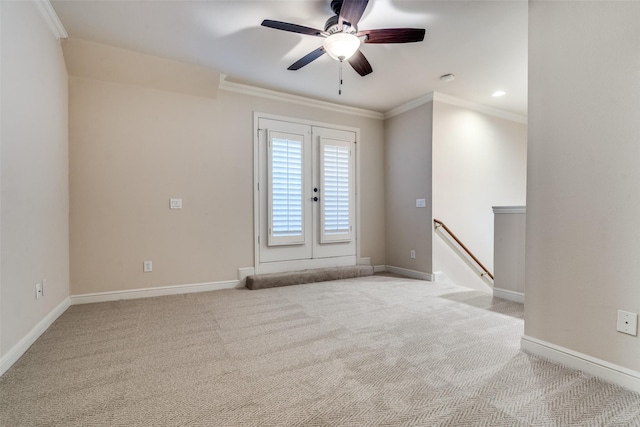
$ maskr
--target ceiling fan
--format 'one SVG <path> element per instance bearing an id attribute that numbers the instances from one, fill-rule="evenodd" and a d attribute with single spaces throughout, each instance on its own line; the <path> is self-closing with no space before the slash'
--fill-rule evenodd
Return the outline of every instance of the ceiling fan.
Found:
<path id="1" fill-rule="evenodd" d="M 347 60 L 354 70 L 362 76 L 366 76 L 373 71 L 371 65 L 360 50 L 361 43 L 373 44 L 388 43 L 407 43 L 424 41 L 425 29 L 405 28 L 376 29 L 359 31 L 357 25 L 365 10 L 369 0 L 332 0 L 331 9 L 336 14 L 326 21 L 324 30 L 320 30 L 295 24 L 271 20 L 264 20 L 261 25 L 267 27 L 302 34 L 325 38 L 323 45 L 303 57 L 287 68 L 291 70 L 298 70 L 327 53 L 333 58 L 341 62 Z"/>

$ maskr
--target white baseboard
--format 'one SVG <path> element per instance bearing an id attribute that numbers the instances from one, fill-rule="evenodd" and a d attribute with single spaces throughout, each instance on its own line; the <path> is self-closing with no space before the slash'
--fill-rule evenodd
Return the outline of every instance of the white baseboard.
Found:
<path id="1" fill-rule="evenodd" d="M 124 299 L 134 299 L 181 294 L 227 289 L 240 288 L 245 286 L 241 280 L 233 280 L 229 281 L 225 281 L 206 283 L 179 285 L 128 290 L 105 292 L 74 295 L 70 295 L 71 305 L 121 300 Z"/>
<path id="2" fill-rule="evenodd" d="M 359 257 L 358 265 L 371 265 L 371 258 L 369 257 L 361 257 L 360 259 Z"/>
<path id="3" fill-rule="evenodd" d="M 428 273 L 426 273 L 409 269 L 402 268 L 388 265 L 385 266 L 385 271 L 397 274 L 416 279 L 429 281 L 433 281 L 435 275 Z"/>
<path id="4" fill-rule="evenodd" d="M 238 280 L 239 282 L 237 287 L 245 287 L 246 285 L 246 278 L 249 276 L 255 275 L 255 268 L 253 267 L 249 267 L 245 268 L 238 268 Z"/>
<path id="5" fill-rule="evenodd" d="M 386 266 L 384 265 L 375 265 L 374 267 L 373 265 L 374 271 L 374 273 L 383 272 L 387 271 L 386 270 Z"/>
<path id="6" fill-rule="evenodd" d="M 521 349 L 526 352 L 566 366 L 570 368 L 582 371 L 604 380 L 640 393 L 640 373 L 588 355 L 581 353 L 525 335 L 521 339 Z"/>
<path id="7" fill-rule="evenodd" d="M 32 328 L 32 330 L 25 336 L 0 359 L 0 375 L 4 374 L 33 344 L 51 325 L 54 321 L 68 309 L 71 304 L 69 296 L 67 297 L 45 317 Z"/>
<path id="8" fill-rule="evenodd" d="M 238 280 L 242 280 L 247 278 L 246 277 L 250 276 L 255 274 L 255 268 L 253 267 L 248 267 L 244 268 L 238 268 Z"/>
<path id="9" fill-rule="evenodd" d="M 498 288 L 493 288 L 493 295 L 494 297 L 503 299 L 523 304 L 525 303 L 525 297 L 524 293 L 509 290 Z"/>
<path id="10" fill-rule="evenodd" d="M 437 271 L 433 273 L 433 277 L 434 277 L 433 281 L 440 283 L 449 283 L 449 284 L 453 283 L 451 280 L 444 272 L 440 271 Z"/>

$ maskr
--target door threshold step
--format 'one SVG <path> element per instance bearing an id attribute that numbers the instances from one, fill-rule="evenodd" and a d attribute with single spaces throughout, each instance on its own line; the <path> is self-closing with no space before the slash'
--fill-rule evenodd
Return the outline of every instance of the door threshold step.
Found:
<path id="1" fill-rule="evenodd" d="M 248 276 L 246 279 L 246 287 L 251 290 L 265 289 L 268 288 L 294 285 L 319 282 L 368 276 L 373 275 L 374 271 L 373 266 L 359 265 L 354 266 L 338 267 L 329 268 L 311 269 L 306 270 L 264 274 Z"/>

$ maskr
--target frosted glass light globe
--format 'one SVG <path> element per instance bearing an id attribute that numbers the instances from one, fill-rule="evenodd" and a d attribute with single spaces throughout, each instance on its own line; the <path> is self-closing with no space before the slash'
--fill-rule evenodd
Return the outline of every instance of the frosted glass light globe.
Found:
<path id="1" fill-rule="evenodd" d="M 326 38 L 323 44 L 325 51 L 333 58 L 340 61 L 348 59 L 359 49 L 360 41 L 355 35 L 346 33 L 335 33 Z"/>

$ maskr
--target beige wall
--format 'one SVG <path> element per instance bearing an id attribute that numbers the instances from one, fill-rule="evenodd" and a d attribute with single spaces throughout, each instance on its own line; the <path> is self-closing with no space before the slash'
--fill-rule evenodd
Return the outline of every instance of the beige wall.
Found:
<path id="1" fill-rule="evenodd" d="M 433 103 L 429 102 L 404 113 L 385 120 L 385 149 L 384 156 L 385 171 L 386 251 L 386 265 L 403 268 L 425 273 L 432 273 L 431 223 L 432 219 L 431 202 L 432 195 L 431 180 L 432 125 Z M 416 208 L 416 199 L 426 198 L 426 208 Z M 410 250 L 416 250 L 416 259 L 410 259 Z"/>
<path id="2" fill-rule="evenodd" d="M 216 70 L 176 61 L 130 51 L 115 47 L 79 39 L 71 38 L 62 41 L 66 65 L 69 75 L 78 76 L 89 76 L 93 79 L 168 91 L 201 97 L 216 98 L 219 85 L 220 73 Z"/>
<path id="3" fill-rule="evenodd" d="M 637 222 L 640 217 L 639 169 L 640 149 L 640 121 L 638 117 L 640 102 L 640 2 L 557 2 L 535 1 L 530 3 L 529 58 L 529 132 L 527 217 L 525 335 L 603 360 L 640 373 L 640 338 L 616 332 L 616 313 L 618 309 L 640 313 L 640 229 Z"/>
<path id="4" fill-rule="evenodd" d="M 1 227 L 1 327 L 0 356 L 4 357 L 43 319 L 68 298 L 69 292 L 68 223 L 68 149 L 67 126 L 67 75 L 59 43 L 43 20 L 32 2 L 0 2 L 1 14 L 1 118 Z M 35 283 L 46 280 L 45 296 L 35 301 Z"/>
<path id="5" fill-rule="evenodd" d="M 178 93 L 170 88 L 163 90 L 76 76 L 69 79 L 69 99 L 71 223 L 71 293 L 78 294 L 232 280 L 237 279 L 237 268 L 253 267 L 253 113 L 256 111 L 361 128 L 361 139 L 358 143 L 361 157 L 361 257 L 371 257 L 372 263 L 384 263 L 383 133 L 382 121 L 221 90 L 215 99 Z M 169 198 L 183 198 L 183 210 L 169 210 Z M 153 260 L 153 273 L 142 273 L 143 260 Z"/>
<path id="6" fill-rule="evenodd" d="M 526 196 L 527 128 L 525 124 L 435 100 L 433 111 L 433 216 L 446 224 L 488 269 L 493 271 L 494 229 L 493 206 L 503 206 L 524 205 Z M 457 245 L 450 246 L 442 235 L 440 228 L 433 236 L 433 267 L 435 271 L 442 271 L 456 284 L 472 288 L 490 291 L 490 286 L 480 276 L 481 271 L 472 261 L 468 265 L 463 259 Z"/>

